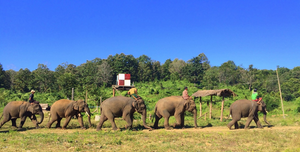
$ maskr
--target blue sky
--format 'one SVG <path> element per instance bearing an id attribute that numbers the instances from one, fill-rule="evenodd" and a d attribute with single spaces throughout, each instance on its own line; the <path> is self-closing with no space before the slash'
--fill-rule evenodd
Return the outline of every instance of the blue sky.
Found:
<path id="1" fill-rule="evenodd" d="M 267 1 L 245 0 L 228 1 L 218 0 L 190 0 L 186 1 L 178 0 L 165 0 L 161 1 L 155 0 L 142 1 L 138 0 L 82 1 L 83 0 L 21 1 L 0 1 L 0 62 L 5 70 L 11 69 L 16 70 L 28 68 L 32 71 L 36 69 L 39 63 L 45 64 L 52 70 L 64 62 L 78 66 L 88 60 L 92 60 L 96 58 L 106 59 L 109 55 L 113 55 L 123 53 L 127 55 L 131 54 L 136 58 L 144 54 L 157 61 L 163 63 L 168 59 L 173 60 L 177 58 L 187 61 L 201 53 L 207 56 L 212 66 L 219 66 L 230 59 L 237 65 L 247 68 L 250 64 L 259 69 L 276 69 L 277 65 L 291 69 L 300 65 L 300 1 L 296 0 L 292 1 L 274 0 Z"/>

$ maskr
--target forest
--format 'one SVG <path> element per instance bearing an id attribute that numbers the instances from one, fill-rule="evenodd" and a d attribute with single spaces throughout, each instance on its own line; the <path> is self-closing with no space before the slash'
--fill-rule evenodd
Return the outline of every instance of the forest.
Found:
<path id="1" fill-rule="evenodd" d="M 72 88 L 75 88 L 75 98 L 85 98 L 87 91 L 90 104 L 94 105 L 100 100 L 100 96 L 104 100 L 112 96 L 112 85 L 116 84 L 116 78 L 118 73 L 127 73 L 131 74 L 131 81 L 139 90 L 139 94 L 149 103 L 154 103 L 161 98 L 172 95 L 181 95 L 184 86 L 189 86 L 189 95 L 199 90 L 220 89 L 229 88 L 238 94 L 238 97 L 229 99 L 232 103 L 235 99 L 250 98 L 252 89 L 256 88 L 259 94 L 267 103 L 268 110 L 272 110 L 280 107 L 280 98 L 277 75 L 275 70 L 255 69 L 253 63 L 247 67 L 238 66 L 230 60 L 218 66 L 211 66 L 209 60 L 204 53 L 199 54 L 186 62 L 180 59 L 168 59 L 162 64 L 158 61 L 153 60 L 145 54 L 137 58 L 132 55 L 126 55 L 122 53 L 121 54 L 111 55 L 104 59 L 97 58 L 77 66 L 70 63 L 63 63 L 58 65 L 53 72 L 45 64 L 38 64 L 37 69 L 31 71 L 26 68 L 18 71 L 10 70 L 4 70 L 0 62 L 0 102 L 3 107 L 10 101 L 20 100 L 27 101 L 31 90 L 36 90 L 35 99 L 42 102 L 51 104 L 57 100 L 62 99 L 71 98 Z M 300 106 L 300 66 L 296 66 L 292 69 L 277 66 L 278 73 L 282 92 L 282 97 L 285 102 L 291 102 Z M 127 93 L 121 92 L 122 96 Z M 295 112 L 300 112 L 300 107 L 299 109 Z"/>

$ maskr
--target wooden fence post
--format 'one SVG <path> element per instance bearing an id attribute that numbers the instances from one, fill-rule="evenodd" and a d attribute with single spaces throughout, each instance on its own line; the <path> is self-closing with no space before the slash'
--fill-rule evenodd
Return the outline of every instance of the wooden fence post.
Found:
<path id="1" fill-rule="evenodd" d="M 222 99 L 221 113 L 220 121 L 224 120 L 223 119 L 223 115 L 224 103 L 224 95 Z"/>
<path id="2" fill-rule="evenodd" d="M 200 95 L 200 103 L 199 108 L 200 106 L 199 110 L 200 109 L 199 115 L 201 118 L 202 114 L 202 97 Z"/>
<path id="3" fill-rule="evenodd" d="M 72 88 L 72 95 L 71 100 L 74 100 L 74 88 Z"/>
<path id="4" fill-rule="evenodd" d="M 212 116 L 212 98 L 213 98 L 211 94 L 210 107 L 210 111 L 209 116 L 210 120 Z"/>

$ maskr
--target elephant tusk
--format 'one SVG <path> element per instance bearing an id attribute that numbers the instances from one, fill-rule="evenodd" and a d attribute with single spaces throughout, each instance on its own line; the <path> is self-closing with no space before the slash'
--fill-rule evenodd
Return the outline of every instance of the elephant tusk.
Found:
<path id="1" fill-rule="evenodd" d="M 88 116 L 89 117 L 91 116 L 86 112 L 86 113 Z"/>

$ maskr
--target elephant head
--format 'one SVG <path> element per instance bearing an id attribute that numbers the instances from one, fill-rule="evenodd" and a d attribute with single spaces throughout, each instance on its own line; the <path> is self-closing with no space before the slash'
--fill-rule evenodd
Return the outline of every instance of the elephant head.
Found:
<path id="1" fill-rule="evenodd" d="M 133 106 L 136 110 L 138 113 L 142 114 L 142 118 L 144 127 L 148 129 L 152 129 L 152 128 L 146 125 L 146 117 L 147 115 L 146 110 L 146 106 L 142 98 L 140 97 L 138 98 L 133 102 Z"/>
<path id="2" fill-rule="evenodd" d="M 40 122 L 37 123 L 40 124 L 43 122 L 44 116 L 42 109 L 42 106 L 41 108 L 40 104 L 31 104 L 29 105 L 27 110 L 33 114 L 33 115 L 37 114 L 40 115 L 41 118 Z"/>
<path id="3" fill-rule="evenodd" d="M 265 122 L 269 125 L 270 125 L 268 121 L 267 123 L 266 117 L 267 113 L 266 105 L 264 101 L 260 101 L 260 104 L 258 106 L 258 111 L 260 111 L 264 114 L 264 118 L 263 116 Z"/>
<path id="4" fill-rule="evenodd" d="M 189 99 L 187 100 L 185 100 L 184 105 L 184 109 L 185 111 L 189 111 L 189 112 L 193 113 L 195 127 L 197 127 L 197 112 L 196 105 L 194 101 L 195 100 Z"/>
<path id="5" fill-rule="evenodd" d="M 91 115 L 90 110 L 88 106 L 88 105 L 84 100 L 80 99 L 80 100 L 74 102 L 73 106 L 74 110 L 81 112 L 84 112 L 88 115 L 89 127 L 91 127 L 91 122 L 90 117 Z"/>

